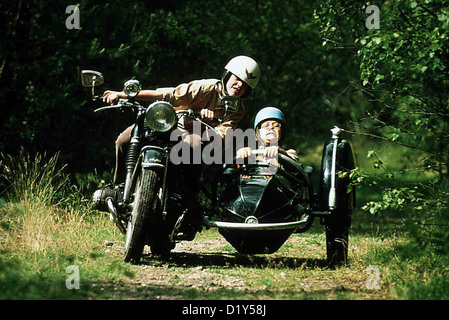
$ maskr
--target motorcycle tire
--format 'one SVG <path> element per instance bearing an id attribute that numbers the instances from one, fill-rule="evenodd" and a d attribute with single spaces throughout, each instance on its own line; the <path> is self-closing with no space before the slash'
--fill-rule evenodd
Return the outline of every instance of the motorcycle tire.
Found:
<path id="1" fill-rule="evenodd" d="M 149 227 L 151 215 L 155 213 L 158 206 L 158 194 L 157 181 L 158 181 L 156 172 L 146 169 L 142 169 L 141 175 L 137 178 L 134 189 L 134 196 L 133 209 L 127 226 L 125 242 L 124 262 L 130 262 L 137 263 L 140 261 L 144 247 L 147 241 L 147 234 Z"/>
<path id="2" fill-rule="evenodd" d="M 338 223 L 326 225 L 326 245 L 327 259 L 327 263 L 330 267 L 345 266 L 348 262 L 348 231 L 349 229 L 346 225 Z"/>

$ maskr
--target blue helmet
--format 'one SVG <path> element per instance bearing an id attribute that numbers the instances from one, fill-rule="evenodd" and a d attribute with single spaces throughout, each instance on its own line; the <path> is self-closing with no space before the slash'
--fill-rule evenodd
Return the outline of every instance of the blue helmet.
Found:
<path id="1" fill-rule="evenodd" d="M 264 107 L 257 113 L 254 122 L 254 130 L 258 131 L 257 130 L 261 123 L 266 121 L 269 120 L 274 120 L 282 124 L 282 129 L 281 136 L 279 142 L 279 146 L 281 146 L 285 137 L 286 132 L 287 130 L 284 116 L 282 112 L 282 111 L 275 107 Z"/>
<path id="2" fill-rule="evenodd" d="M 278 108 L 272 107 L 263 107 L 257 114 L 254 121 L 254 130 L 256 130 L 261 123 L 268 120 L 275 120 L 282 124 L 284 126 L 285 124 L 285 119 L 283 113 Z M 284 127 L 283 129 L 284 132 Z"/>

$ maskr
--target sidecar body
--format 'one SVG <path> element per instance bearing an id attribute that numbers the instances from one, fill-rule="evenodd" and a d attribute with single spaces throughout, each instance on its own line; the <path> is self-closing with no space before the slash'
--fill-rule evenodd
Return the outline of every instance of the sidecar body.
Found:
<path id="1" fill-rule="evenodd" d="M 285 155 L 279 154 L 277 160 L 273 162 L 268 162 L 258 158 L 254 163 L 225 167 L 219 180 L 217 191 L 218 197 L 215 216 L 216 221 L 206 219 L 206 225 L 219 228 L 219 231 L 232 246 L 240 253 L 272 253 L 278 250 L 293 232 L 302 232 L 307 230 L 313 222 L 313 216 L 309 213 L 313 203 L 313 190 L 308 175 L 302 166 Z"/>
<path id="2" fill-rule="evenodd" d="M 276 161 L 269 163 L 257 160 L 251 163 L 225 166 L 217 179 L 216 200 L 213 213 L 204 219 L 204 224 L 208 227 L 218 228 L 220 233 L 240 254 L 260 254 L 276 252 L 293 233 L 301 233 L 309 230 L 317 216 L 326 227 L 326 244 L 328 257 L 331 261 L 333 255 L 338 254 L 337 260 L 346 262 L 347 248 L 347 231 L 350 225 L 351 215 L 354 202 L 354 191 L 348 192 L 350 182 L 347 175 L 340 174 L 354 169 L 354 160 L 350 143 L 335 136 L 324 145 L 319 187 L 316 194 L 309 176 L 310 171 L 298 162 L 283 154 L 279 153 Z M 343 243 L 342 248 L 337 247 L 339 242 Z"/>

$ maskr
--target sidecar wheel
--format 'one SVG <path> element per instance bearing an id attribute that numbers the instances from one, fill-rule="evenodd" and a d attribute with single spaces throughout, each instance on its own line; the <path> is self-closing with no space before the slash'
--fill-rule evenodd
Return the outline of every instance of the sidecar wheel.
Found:
<path id="1" fill-rule="evenodd" d="M 334 267 L 342 265 L 346 265 L 348 261 L 348 233 L 349 227 L 343 224 L 339 223 L 335 223 L 326 225 L 326 242 L 327 262 L 330 267 Z"/>
<path id="2" fill-rule="evenodd" d="M 347 140 L 342 140 L 338 142 L 337 150 L 334 146 L 335 141 L 333 140 L 324 146 L 323 151 L 318 202 L 318 207 L 323 211 L 331 211 L 330 217 L 323 218 L 322 222 L 325 226 L 326 232 L 326 242 L 327 262 L 330 267 L 348 264 L 348 232 L 351 225 L 352 213 L 355 206 L 355 191 L 353 188 L 348 194 L 348 187 L 351 183 L 348 172 L 355 168 L 355 161 L 351 145 Z M 335 178 L 335 194 L 336 204 L 331 208 L 329 202 L 333 171 L 332 167 L 334 151 L 336 151 Z M 338 173 L 347 173 L 347 174 L 340 177 Z"/>
<path id="3" fill-rule="evenodd" d="M 125 245 L 124 262 L 130 262 L 137 263 L 140 261 L 147 238 L 147 232 L 149 225 L 151 214 L 157 210 L 157 195 L 156 190 L 157 178 L 157 174 L 150 170 L 143 169 L 141 174 L 137 180 L 134 192 L 134 199 L 133 208 L 130 220 L 128 222 L 125 241 Z"/>
<path id="4" fill-rule="evenodd" d="M 151 241 L 150 242 L 150 246 L 152 254 L 156 255 L 165 256 L 169 255 L 174 246 L 172 242 L 170 241 L 168 233 L 164 231 L 162 231 L 160 235 L 156 238 Z"/>

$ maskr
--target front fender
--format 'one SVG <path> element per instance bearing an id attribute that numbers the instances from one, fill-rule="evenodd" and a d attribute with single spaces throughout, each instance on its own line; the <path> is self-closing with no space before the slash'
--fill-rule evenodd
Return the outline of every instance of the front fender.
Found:
<path id="1" fill-rule="evenodd" d="M 138 176 L 139 170 L 146 169 L 151 170 L 157 172 L 161 180 L 161 186 L 163 193 L 161 198 L 165 203 L 165 188 L 169 157 L 168 152 L 166 149 L 156 146 L 144 146 L 141 151 L 140 155 L 134 170 L 132 178 L 131 189 L 135 184 Z"/>
<path id="2" fill-rule="evenodd" d="M 144 146 L 141 151 L 132 176 L 132 180 L 131 187 L 136 183 L 136 179 L 138 175 L 139 170 L 147 168 L 160 173 L 163 178 L 163 184 L 165 187 L 165 181 L 167 172 L 168 162 L 168 154 L 166 149 L 156 146 Z"/>
<path id="3" fill-rule="evenodd" d="M 141 152 L 141 159 L 140 163 L 143 168 L 150 168 L 156 170 L 161 170 L 165 171 L 167 166 L 168 156 L 167 150 L 163 148 L 155 146 L 145 146 Z"/>
<path id="4" fill-rule="evenodd" d="M 130 201 L 132 188 L 135 186 L 138 175 L 139 177 L 140 170 L 145 169 L 150 169 L 154 171 L 158 172 L 163 179 L 163 185 L 165 188 L 165 183 L 167 171 L 168 161 L 168 154 L 166 149 L 156 146 L 145 146 L 141 149 L 140 154 L 133 171 L 131 178 L 128 181 L 128 177 L 125 184 L 124 201 L 126 202 Z"/>

